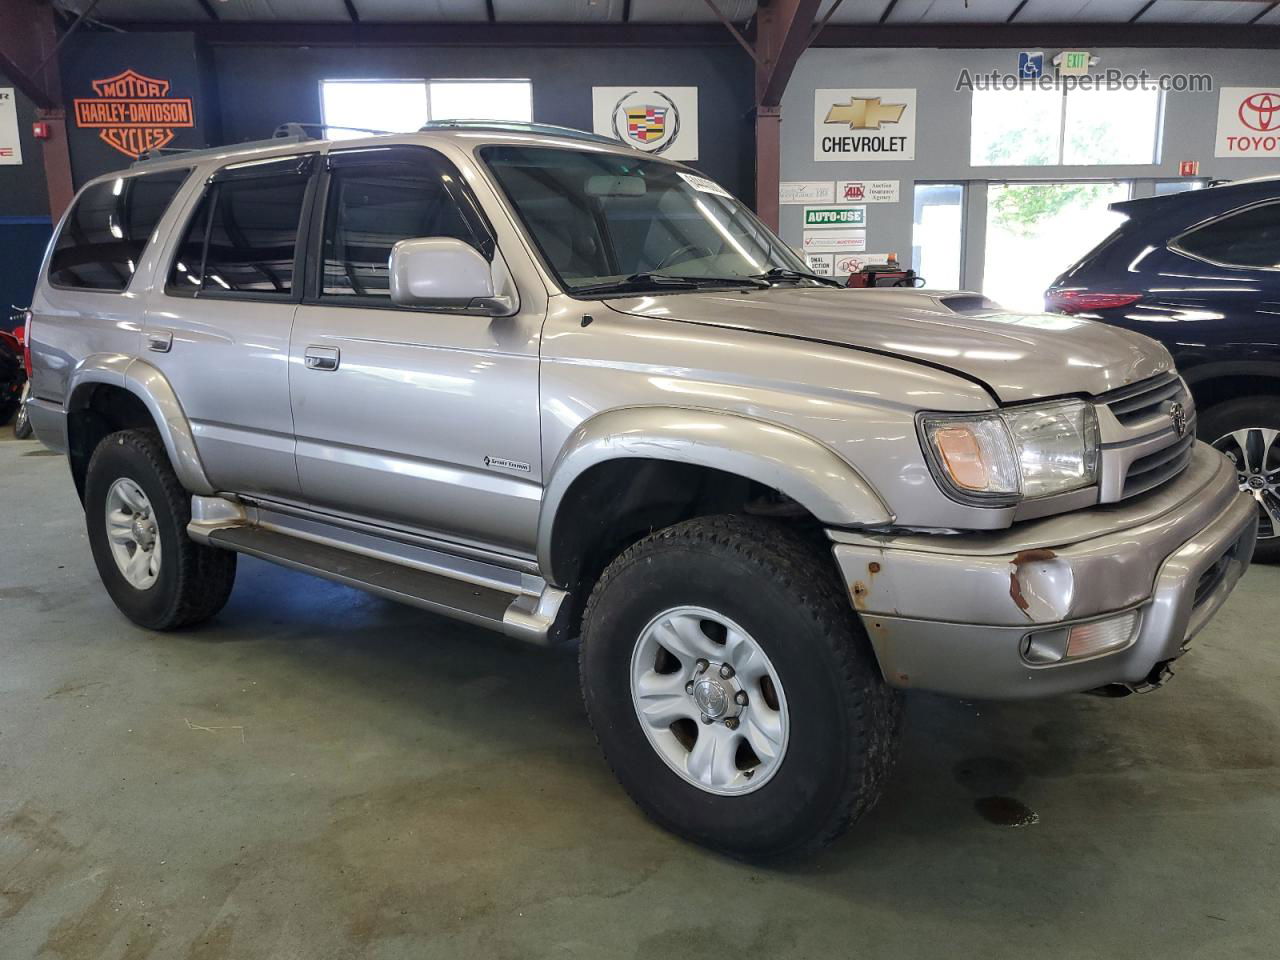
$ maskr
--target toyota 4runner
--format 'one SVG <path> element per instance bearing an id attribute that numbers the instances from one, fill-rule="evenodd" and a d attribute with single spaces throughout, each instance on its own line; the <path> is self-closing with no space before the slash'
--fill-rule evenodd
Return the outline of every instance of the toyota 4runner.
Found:
<path id="1" fill-rule="evenodd" d="M 1013 314 L 970 292 L 843 289 L 806 266 L 722 187 L 693 170 L 587 134 L 529 125 L 454 123 L 411 134 L 325 143 L 291 135 L 260 144 L 162 156 L 86 184 L 63 219 L 42 268 L 28 336 L 34 367 L 29 417 L 43 443 L 66 454 L 86 514 L 89 543 L 106 591 L 130 620 L 159 631 L 209 619 L 229 598 L 239 552 L 267 559 L 541 644 L 579 638 L 584 704 L 609 764 L 638 805 L 665 827 L 722 851 L 754 859 L 801 855 L 831 839 L 877 800 L 894 759 L 904 688 L 977 698 L 1025 698 L 1088 690 L 1123 692 L 1154 688 L 1235 586 L 1253 551 L 1258 513 L 1225 457 L 1196 439 L 1194 402 L 1163 347 L 1141 335 L 1074 317 Z"/>

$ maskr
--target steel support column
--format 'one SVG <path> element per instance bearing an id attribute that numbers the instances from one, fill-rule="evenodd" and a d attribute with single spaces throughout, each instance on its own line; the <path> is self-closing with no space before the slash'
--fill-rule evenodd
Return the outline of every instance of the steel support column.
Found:
<path id="1" fill-rule="evenodd" d="M 34 0 L 4 0 L 0 5 L 0 71 L 12 81 L 21 92 L 37 105 L 40 118 L 50 125 L 50 138 L 42 142 L 42 157 L 46 176 L 50 216 L 56 221 L 69 203 L 74 193 L 56 53 L 57 37 L 51 6 Z"/>

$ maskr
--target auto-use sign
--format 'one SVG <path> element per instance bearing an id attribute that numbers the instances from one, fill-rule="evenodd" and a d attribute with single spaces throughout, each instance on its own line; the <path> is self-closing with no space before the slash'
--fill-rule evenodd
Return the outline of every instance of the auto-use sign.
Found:
<path id="1" fill-rule="evenodd" d="M 1272 87 L 1220 87 L 1215 146 L 1215 157 L 1280 157 L 1280 84 Z"/>
<path id="2" fill-rule="evenodd" d="M 821 161 L 913 160 L 915 151 L 916 89 L 859 88 L 855 89 L 819 89 L 815 91 L 814 138 L 814 160 Z"/>
<path id="3" fill-rule="evenodd" d="M 864 227 L 866 223 L 866 205 L 843 205 L 841 206 L 804 206 L 804 229 L 832 227 Z"/>

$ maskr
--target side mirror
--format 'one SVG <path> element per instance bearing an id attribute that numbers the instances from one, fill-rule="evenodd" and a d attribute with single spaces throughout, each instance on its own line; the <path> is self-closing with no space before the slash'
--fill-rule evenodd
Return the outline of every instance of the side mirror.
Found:
<path id="1" fill-rule="evenodd" d="M 454 237 L 405 238 L 393 246 L 389 261 L 390 297 L 395 304 L 471 313 L 487 316 L 507 316 L 515 311 L 513 297 L 496 295 L 492 265 L 473 247 Z"/>

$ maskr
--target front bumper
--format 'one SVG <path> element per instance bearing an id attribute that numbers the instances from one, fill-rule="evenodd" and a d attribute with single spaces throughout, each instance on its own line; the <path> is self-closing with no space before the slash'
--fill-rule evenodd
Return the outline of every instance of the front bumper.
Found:
<path id="1" fill-rule="evenodd" d="M 830 530 L 835 555 L 852 600 L 863 619 L 885 677 L 891 685 L 930 690 L 963 697 L 999 699 L 1031 698 L 1117 685 L 1136 690 L 1155 683 L 1223 603 L 1249 564 L 1258 528 L 1254 498 L 1239 491 L 1234 470 L 1222 455 L 1199 442 L 1188 467 L 1175 481 L 1133 501 L 1064 514 L 989 534 L 879 536 Z M 1136 610 L 1139 624 L 1125 647 L 1090 657 L 1037 665 L 1023 655 L 1029 635 Z"/>

